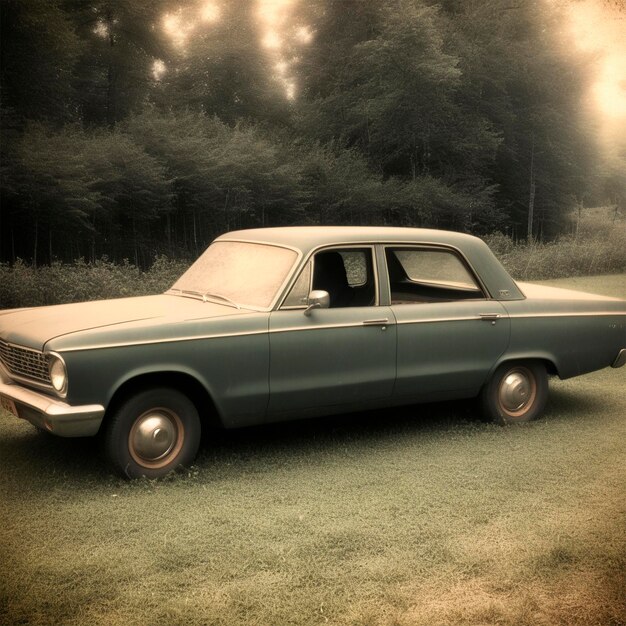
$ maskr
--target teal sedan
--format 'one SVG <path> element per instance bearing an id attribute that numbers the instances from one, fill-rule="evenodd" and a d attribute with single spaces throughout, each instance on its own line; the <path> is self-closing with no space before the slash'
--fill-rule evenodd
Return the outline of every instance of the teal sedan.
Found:
<path id="1" fill-rule="evenodd" d="M 50 433 L 66 437 L 99 436 L 111 467 L 129 477 L 158 477 L 194 461 L 203 431 L 212 427 L 235 428 L 276 421 L 422 402 L 480 397 L 485 416 L 501 424 L 530 421 L 542 413 L 548 393 L 548 374 L 568 378 L 610 366 L 617 368 L 626 363 L 626 301 L 513 281 L 482 240 L 460 233 L 420 229 L 361 227 L 292 227 L 231 232 L 219 237 L 173 286 L 162 295 L 4 311 L 0 315 L 0 402 L 6 411 Z"/>

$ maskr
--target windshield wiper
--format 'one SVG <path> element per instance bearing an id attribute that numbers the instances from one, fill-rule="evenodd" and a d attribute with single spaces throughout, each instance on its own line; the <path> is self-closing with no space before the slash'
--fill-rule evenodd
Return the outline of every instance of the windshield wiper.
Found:
<path id="1" fill-rule="evenodd" d="M 220 294 L 208 292 L 203 293 L 195 290 L 187 290 L 176 288 L 172 288 L 168 291 L 176 291 L 182 294 L 189 295 L 197 296 L 201 298 L 204 302 L 208 302 L 209 298 L 222 300 L 223 301 L 237 309 L 240 310 L 241 306 L 229 298 Z"/>
<path id="2" fill-rule="evenodd" d="M 201 295 L 204 302 L 208 302 L 207 298 L 213 298 L 221 300 L 231 305 L 237 309 L 241 309 L 241 307 L 235 302 L 229 298 L 220 294 L 207 292 Z"/>
<path id="3" fill-rule="evenodd" d="M 186 290 L 178 288 L 171 288 L 167 291 L 174 291 L 187 295 L 192 295 L 197 296 L 203 298 L 203 293 L 198 291 L 190 290 Z"/>

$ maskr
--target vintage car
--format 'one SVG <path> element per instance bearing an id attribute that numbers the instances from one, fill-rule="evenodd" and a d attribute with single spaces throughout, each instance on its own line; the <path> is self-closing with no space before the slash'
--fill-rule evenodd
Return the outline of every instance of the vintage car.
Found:
<path id="1" fill-rule="evenodd" d="M 164 295 L 3 311 L 0 315 L 0 397 L 3 409 L 43 430 L 65 437 L 100 436 L 105 455 L 113 468 L 129 477 L 159 477 L 194 460 L 203 430 L 216 426 L 232 428 L 280 420 L 445 399 L 480 398 L 485 415 L 502 424 L 526 421 L 539 416 L 546 402 L 549 374 L 565 379 L 610 366 L 617 368 L 626 363 L 626 301 L 513 281 L 482 240 L 460 233 L 420 229 L 361 227 L 291 227 L 230 232 L 218 238 Z"/>

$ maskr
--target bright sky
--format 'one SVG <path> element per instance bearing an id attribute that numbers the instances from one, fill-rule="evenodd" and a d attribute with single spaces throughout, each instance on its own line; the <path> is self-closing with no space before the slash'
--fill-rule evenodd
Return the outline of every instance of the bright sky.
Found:
<path id="1" fill-rule="evenodd" d="M 595 103 L 601 113 L 607 117 L 621 118 L 626 124 L 626 6 L 621 12 L 598 0 L 585 0 L 570 4 L 570 9 L 576 44 L 582 49 L 600 54 L 599 69 L 592 91 Z"/>
<path id="2" fill-rule="evenodd" d="M 620 161 L 624 158 L 620 156 L 626 145 L 626 6 L 622 6 L 620 10 L 601 0 L 581 0 L 570 4 L 570 13 L 575 44 L 582 50 L 597 54 L 598 67 L 595 79 L 590 89 L 590 112 L 598 130 L 598 139 L 606 156 Z"/>

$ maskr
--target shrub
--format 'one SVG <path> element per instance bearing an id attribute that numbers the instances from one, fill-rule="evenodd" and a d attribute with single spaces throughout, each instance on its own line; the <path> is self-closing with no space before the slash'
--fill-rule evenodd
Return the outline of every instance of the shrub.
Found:
<path id="1" fill-rule="evenodd" d="M 517 244 L 510 238 L 500 233 L 487 236 L 485 240 L 512 276 L 520 280 L 537 280 L 572 276 L 617 273 L 626 272 L 626 219 L 613 206 L 600 209 L 585 210 L 584 216 L 573 215 L 571 219 L 571 233 L 551 242 L 542 243 L 534 241 L 526 244 Z"/>
<path id="2" fill-rule="evenodd" d="M 80 259 L 71 264 L 56 262 L 49 266 L 34 268 L 20 260 L 11 266 L 6 263 L 0 264 L 0 308 L 15 308 L 27 306 L 36 306 L 160 293 L 168 289 L 184 271 L 188 264 L 183 261 L 171 260 L 163 256 L 157 257 L 149 270 L 143 271 L 126 261 L 122 264 L 114 264 L 105 257 L 90 264 Z"/>
<path id="3" fill-rule="evenodd" d="M 0 263 L 0 308 L 13 308 L 162 293 L 175 282 L 188 266 L 186 261 L 174 260 L 158 255 L 149 270 L 144 271 L 127 261 L 121 264 L 112 263 L 105 257 L 92 263 L 80 259 L 72 263 L 55 262 L 51 265 L 34 268 L 20 260 L 12 264 Z M 552 242 L 542 243 L 534 241 L 528 244 L 515 243 L 511 238 L 498 232 L 484 239 L 514 278 L 520 280 L 537 280 L 573 276 L 626 272 L 626 218 L 614 208 L 586 210 L 584 215 L 573 215 L 570 233 Z"/>

